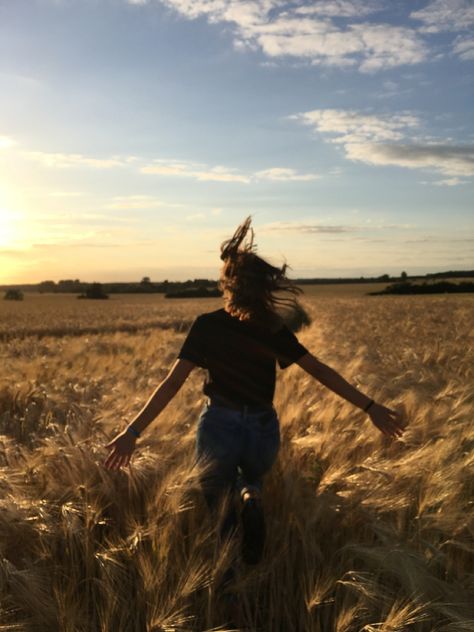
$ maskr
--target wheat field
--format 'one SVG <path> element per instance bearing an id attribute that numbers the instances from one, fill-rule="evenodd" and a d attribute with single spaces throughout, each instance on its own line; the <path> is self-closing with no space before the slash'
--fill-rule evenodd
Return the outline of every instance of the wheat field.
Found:
<path id="1" fill-rule="evenodd" d="M 313 320 L 297 336 L 318 357 L 377 400 L 405 412 L 409 425 L 401 440 L 385 439 L 361 412 L 320 385 L 295 365 L 278 373 L 275 403 L 281 422 L 282 444 L 278 460 L 264 483 L 264 503 L 267 519 L 267 544 L 264 559 L 256 568 L 239 565 L 235 588 L 239 613 L 238 628 L 230 628 L 228 606 L 216 588 L 238 547 L 238 540 L 220 547 L 199 491 L 194 453 L 195 426 L 203 401 L 203 370 L 194 370 L 178 394 L 138 441 L 130 466 L 118 472 L 104 469 L 105 444 L 131 420 L 169 369 L 195 315 L 221 307 L 220 299 L 168 300 L 155 296 L 115 297 L 109 301 L 85 302 L 62 296 L 27 297 L 23 303 L 0 305 L 0 631 L 34 632 L 198 632 L 236 629 L 267 632 L 472 632 L 474 628 L 473 506 L 474 414 L 472 331 L 474 299 L 468 296 L 428 296 L 386 297 L 346 296 L 339 290 L 335 296 L 307 295 L 301 300 Z"/>

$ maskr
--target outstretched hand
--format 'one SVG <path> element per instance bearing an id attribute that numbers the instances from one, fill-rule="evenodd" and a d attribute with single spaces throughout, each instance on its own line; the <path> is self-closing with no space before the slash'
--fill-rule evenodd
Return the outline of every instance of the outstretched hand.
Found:
<path id="1" fill-rule="evenodd" d="M 136 438 L 130 433 L 124 430 L 105 446 L 107 448 L 112 448 L 108 456 L 104 462 L 104 466 L 108 469 L 117 470 L 126 465 L 130 462 L 131 456 L 136 446 Z"/>
<path id="2" fill-rule="evenodd" d="M 390 409 L 380 404 L 374 403 L 369 409 L 368 413 L 373 424 L 384 434 L 393 438 L 401 437 L 405 428 L 406 423 L 401 413 Z"/>

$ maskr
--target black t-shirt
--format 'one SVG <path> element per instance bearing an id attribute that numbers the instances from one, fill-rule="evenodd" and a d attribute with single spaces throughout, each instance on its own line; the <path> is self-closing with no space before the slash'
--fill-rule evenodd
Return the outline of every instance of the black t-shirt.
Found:
<path id="1" fill-rule="evenodd" d="M 275 387 L 276 360 L 282 370 L 309 352 L 285 324 L 274 333 L 231 315 L 223 308 L 198 316 L 193 323 L 177 357 L 187 359 L 199 366 L 207 369 L 208 374 L 203 391 L 209 396 L 221 396 L 239 404 L 260 405 L 272 405 Z"/>

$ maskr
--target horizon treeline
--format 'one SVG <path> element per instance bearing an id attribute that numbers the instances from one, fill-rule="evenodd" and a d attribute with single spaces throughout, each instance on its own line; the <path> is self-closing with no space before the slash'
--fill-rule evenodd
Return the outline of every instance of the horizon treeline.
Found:
<path id="1" fill-rule="evenodd" d="M 166 280 L 153 282 L 150 277 L 145 276 L 140 281 L 120 282 L 101 282 L 104 292 L 113 293 L 167 293 L 191 289 L 208 289 L 217 288 L 218 281 L 214 279 L 197 278 L 184 281 L 170 281 Z M 474 277 L 474 270 L 468 271 L 450 271 L 430 273 L 423 275 L 409 275 L 403 270 L 399 276 L 385 274 L 373 277 L 345 277 L 329 278 L 325 277 L 297 278 L 292 280 L 299 285 L 316 284 L 332 284 L 384 282 L 449 278 L 467 278 Z M 26 291 L 37 291 L 41 293 L 83 293 L 91 286 L 92 282 L 75 279 L 62 279 L 58 281 L 46 280 L 38 283 L 22 284 L 1 284 L 0 289 L 5 290 L 13 287 Z"/>

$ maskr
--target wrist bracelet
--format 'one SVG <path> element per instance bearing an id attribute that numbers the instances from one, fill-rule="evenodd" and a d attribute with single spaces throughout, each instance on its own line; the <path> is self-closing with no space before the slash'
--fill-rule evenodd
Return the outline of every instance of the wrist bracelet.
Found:
<path id="1" fill-rule="evenodd" d="M 133 434 L 136 437 L 140 437 L 140 432 L 139 432 L 132 427 L 130 426 L 128 426 L 126 430 Z"/>
<path id="2" fill-rule="evenodd" d="M 375 403 L 373 399 L 372 398 L 369 402 L 363 409 L 364 412 L 367 412 L 371 406 Z"/>

